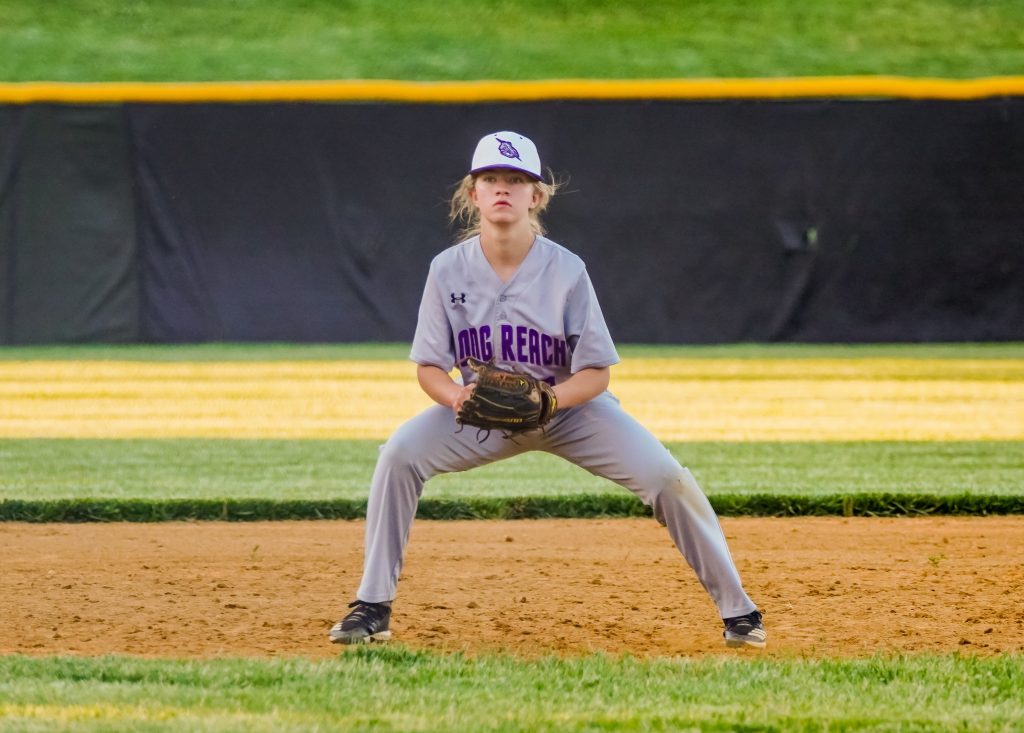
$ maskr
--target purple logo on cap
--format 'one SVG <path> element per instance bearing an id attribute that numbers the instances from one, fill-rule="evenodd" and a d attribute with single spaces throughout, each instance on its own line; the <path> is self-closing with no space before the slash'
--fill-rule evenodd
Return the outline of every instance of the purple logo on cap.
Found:
<path id="1" fill-rule="evenodd" d="M 500 138 L 496 138 L 500 144 L 498 150 L 500 154 L 508 158 L 513 158 L 522 161 L 519 153 L 513 145 L 508 141 L 501 140 Z"/>

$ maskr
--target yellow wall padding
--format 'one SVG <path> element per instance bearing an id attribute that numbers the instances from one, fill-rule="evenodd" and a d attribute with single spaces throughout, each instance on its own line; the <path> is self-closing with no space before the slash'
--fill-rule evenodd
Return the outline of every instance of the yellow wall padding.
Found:
<path id="1" fill-rule="evenodd" d="M 0 83 L 0 104 L 57 103 L 77 104 L 140 102 L 186 103 L 207 102 L 265 102 L 288 101 L 337 102 L 452 103 L 561 100 L 684 99 L 889 98 L 963 100 L 1007 96 L 1024 96 L 1024 77 L 993 77 L 962 80 L 873 76 L 754 79 L 568 80 L 423 82 L 383 80 L 252 82 L 107 82 L 85 83 L 44 82 Z"/>

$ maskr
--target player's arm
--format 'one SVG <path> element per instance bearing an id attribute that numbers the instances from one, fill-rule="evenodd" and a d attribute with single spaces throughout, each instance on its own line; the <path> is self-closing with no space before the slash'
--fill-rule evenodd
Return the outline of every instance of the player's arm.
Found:
<path id="1" fill-rule="evenodd" d="M 473 388 L 472 384 L 464 386 L 456 383 L 447 372 L 436 366 L 419 364 L 417 368 L 417 377 L 420 385 L 424 392 L 440 405 L 451 408 L 457 412 L 465 399 L 469 396 Z"/>
<path id="2" fill-rule="evenodd" d="M 606 390 L 610 380 L 610 367 L 601 367 L 599 368 L 584 368 L 574 374 L 567 380 L 553 387 L 559 409 L 581 405 L 592 399 Z"/>

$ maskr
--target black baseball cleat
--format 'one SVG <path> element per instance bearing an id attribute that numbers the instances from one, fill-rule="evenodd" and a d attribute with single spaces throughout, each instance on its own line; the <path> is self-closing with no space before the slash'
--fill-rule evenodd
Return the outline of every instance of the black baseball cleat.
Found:
<path id="1" fill-rule="evenodd" d="M 725 629 L 723 634 L 727 647 L 751 647 L 759 649 L 765 649 L 767 635 L 762 620 L 762 614 L 756 610 L 748 614 L 742 616 L 724 619 Z"/>
<path id="2" fill-rule="evenodd" d="M 329 638 L 332 643 L 355 644 L 387 641 L 392 637 L 389 628 L 391 609 L 390 604 L 370 603 L 357 600 L 347 606 L 354 609 L 344 618 L 333 626 L 329 632 Z"/>

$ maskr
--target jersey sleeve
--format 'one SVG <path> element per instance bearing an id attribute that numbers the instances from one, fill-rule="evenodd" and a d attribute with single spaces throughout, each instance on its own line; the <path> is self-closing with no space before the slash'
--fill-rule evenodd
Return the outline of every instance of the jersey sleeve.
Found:
<path id="1" fill-rule="evenodd" d="M 438 287 L 434 263 L 429 270 L 420 305 L 416 329 L 409 359 L 419 364 L 436 366 L 447 372 L 454 366 L 455 360 L 454 341 L 451 328 Z"/>
<path id="2" fill-rule="evenodd" d="M 565 313 L 565 333 L 572 351 L 570 370 L 573 374 L 585 368 L 599 368 L 619 363 L 619 357 L 609 332 L 594 289 L 586 269 L 583 269 L 577 281 L 568 295 Z"/>

